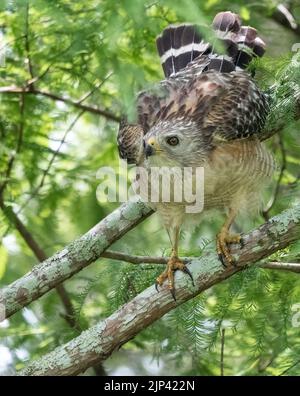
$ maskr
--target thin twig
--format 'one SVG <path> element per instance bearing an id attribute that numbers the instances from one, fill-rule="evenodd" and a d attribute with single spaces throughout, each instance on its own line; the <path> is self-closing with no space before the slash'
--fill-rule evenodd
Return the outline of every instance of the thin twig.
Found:
<path id="1" fill-rule="evenodd" d="M 85 105 L 79 102 L 71 100 L 71 99 L 51 93 L 43 90 L 35 89 L 29 93 L 39 94 L 54 100 L 61 101 L 67 104 L 68 104 L 85 111 L 103 116 L 108 119 L 116 122 L 120 122 L 120 117 L 119 117 L 112 113 L 107 110 L 101 109 L 100 108 L 89 105 Z"/>
<path id="2" fill-rule="evenodd" d="M 167 263 L 169 258 L 167 257 L 161 257 L 141 256 L 131 255 L 124 253 L 115 251 L 107 250 L 101 254 L 101 257 L 116 260 L 122 261 L 134 264 L 165 264 Z"/>
<path id="3" fill-rule="evenodd" d="M 261 264 L 260 263 L 260 267 L 263 268 L 279 270 L 284 270 L 293 272 L 298 273 L 300 273 L 300 263 L 294 263 L 276 262 L 269 262 Z"/>
<path id="4" fill-rule="evenodd" d="M 111 121 L 120 122 L 120 117 L 109 111 L 104 109 L 101 109 L 97 107 L 89 105 L 85 105 L 80 102 L 72 100 L 72 99 L 49 92 L 44 90 L 33 88 L 27 85 L 24 87 L 20 87 L 13 85 L 11 86 L 0 87 L 0 93 L 6 93 L 10 94 L 21 93 L 39 95 L 49 98 L 56 101 L 60 101 L 72 106 L 88 112 L 102 116 Z"/>
<path id="5" fill-rule="evenodd" d="M 74 119 L 69 126 L 65 132 L 56 151 L 54 152 L 52 157 L 49 162 L 47 167 L 43 174 L 42 178 L 38 187 L 39 190 L 44 184 L 46 178 L 54 162 L 62 147 L 65 142 L 68 135 L 70 133 L 77 122 L 81 117 L 84 114 L 85 110 L 82 110 Z"/>
<path id="6" fill-rule="evenodd" d="M 27 84 L 32 86 L 33 84 L 34 83 L 35 83 L 40 80 L 44 78 L 47 73 L 48 73 L 51 68 L 52 64 L 49 64 L 45 69 L 45 70 L 41 72 L 41 74 L 28 81 Z"/>
<path id="7" fill-rule="evenodd" d="M 25 99 L 23 94 L 21 94 L 20 97 L 19 105 L 20 109 L 20 120 L 18 128 L 18 134 L 16 147 L 15 152 L 11 154 L 11 157 L 8 163 L 3 182 L 0 186 L 0 197 L 3 196 L 5 190 L 8 184 L 13 167 L 14 162 L 17 155 L 20 153 L 23 141 L 24 127 L 24 115 L 25 103 Z"/>
<path id="8" fill-rule="evenodd" d="M 96 83 L 93 89 L 92 89 L 87 93 L 82 96 L 77 102 L 77 104 L 80 104 L 87 99 L 97 90 L 102 87 L 105 82 L 112 76 L 112 73 L 109 73 L 102 81 L 97 84 Z"/>
<path id="9" fill-rule="evenodd" d="M 35 77 L 34 76 L 33 67 L 31 59 L 30 49 L 29 32 L 29 0 L 26 5 L 26 9 L 25 24 L 25 36 L 24 34 L 25 42 L 25 48 L 28 66 L 28 70 L 32 81 Z M 29 85 L 32 89 L 33 87 L 33 82 L 30 84 Z"/>
<path id="10" fill-rule="evenodd" d="M 131 255 L 117 251 L 107 250 L 101 254 L 101 257 L 125 262 L 137 265 L 146 264 L 163 265 L 167 263 L 169 259 L 168 257 L 158 256 L 145 256 Z M 289 271 L 297 273 L 300 273 L 300 263 L 273 262 L 268 262 L 264 263 L 260 263 L 259 267 L 268 269 L 272 269 Z M 192 258 L 183 257 L 185 258 L 181 258 L 185 263 L 189 262 Z"/>
<path id="11" fill-rule="evenodd" d="M 53 154 L 47 166 L 42 175 L 40 182 L 36 188 L 32 191 L 30 195 L 24 203 L 22 204 L 17 213 L 18 214 L 24 210 L 24 209 L 33 198 L 37 195 L 40 190 L 44 185 L 46 177 L 47 177 L 54 162 L 62 147 L 66 140 L 67 136 L 71 131 L 77 122 L 84 113 L 86 111 L 82 110 L 74 119 L 67 129 L 66 130 L 62 138 L 58 147 Z"/>
<path id="12" fill-rule="evenodd" d="M 293 364 L 293 365 L 289 367 L 279 374 L 279 376 L 283 376 L 285 374 L 293 368 L 300 363 L 300 360 L 299 360 L 297 361 Z"/>

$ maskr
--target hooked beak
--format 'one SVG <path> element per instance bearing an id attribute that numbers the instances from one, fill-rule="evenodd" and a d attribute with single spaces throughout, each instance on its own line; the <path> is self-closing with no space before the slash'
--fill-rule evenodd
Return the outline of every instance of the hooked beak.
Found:
<path id="1" fill-rule="evenodd" d="M 154 137 L 150 137 L 147 141 L 144 141 L 144 151 L 146 158 L 155 154 L 156 150 L 159 150 L 159 147 Z"/>

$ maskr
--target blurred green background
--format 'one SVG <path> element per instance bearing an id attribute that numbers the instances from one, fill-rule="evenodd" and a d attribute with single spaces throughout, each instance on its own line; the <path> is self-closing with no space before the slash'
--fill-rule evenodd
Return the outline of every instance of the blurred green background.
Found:
<path id="1" fill-rule="evenodd" d="M 29 93 L 8 92 L 0 94 L 0 185 L 6 184 L 2 194 L 5 205 L 15 212 L 48 256 L 63 248 L 66 244 L 89 229 L 117 207 L 118 203 L 99 203 L 96 198 L 97 170 L 103 166 L 119 167 L 116 139 L 118 123 L 114 120 L 122 114 L 132 114 L 135 93 L 164 78 L 155 46 L 155 38 L 167 24 L 185 21 L 209 25 L 217 12 L 227 10 L 241 14 L 244 23 L 256 27 L 267 44 L 266 56 L 258 64 L 257 81 L 263 88 L 273 83 L 281 69 L 287 65 L 292 55 L 292 45 L 300 41 L 300 34 L 283 26 L 274 19 L 277 1 L 208 0 L 154 1 L 126 0 L 118 2 L 107 0 L 89 0 L 82 2 L 67 0 L 0 1 L 0 38 L 1 54 L 0 83 L 2 87 L 25 87 L 34 91 Z M 105 372 L 111 375 L 190 375 L 220 375 L 220 354 L 221 332 L 225 328 L 224 375 L 299 375 L 300 327 L 292 326 L 293 305 L 300 302 L 300 275 L 260 269 L 256 266 L 239 274 L 171 312 L 125 345 L 103 364 Z M 64 318 L 64 310 L 56 292 L 52 291 L 9 319 L 0 324 L 0 373 L 11 373 L 77 335 L 82 330 L 104 318 L 151 283 L 162 269 L 149 265 L 137 266 L 101 258 L 64 284 L 75 308 L 75 326 L 71 327 Z M 270 213 L 275 214 L 299 201 L 300 153 L 300 122 L 290 121 L 281 133 L 281 138 L 275 136 L 267 143 L 278 159 L 279 168 L 284 157 L 285 164 L 276 201 Z M 0 286 L 7 285 L 28 272 L 37 261 L 12 221 L 0 209 Z M 169 253 L 169 241 L 155 214 L 114 244 L 113 249 L 133 254 L 160 255 Z M 212 245 L 222 218 L 214 215 L 190 233 L 182 234 L 181 253 L 185 255 L 199 255 L 206 246 Z M 271 258 L 285 261 L 300 262 L 300 242 Z M 265 221 L 261 215 L 253 219 L 244 219 L 237 225 L 243 232 Z M 296 19 L 300 22 L 300 4 L 290 1 L 289 5 Z M 279 175 L 277 171 L 272 188 L 266 194 L 265 200 L 267 205 Z M 86 374 L 95 375 L 91 368 Z"/>

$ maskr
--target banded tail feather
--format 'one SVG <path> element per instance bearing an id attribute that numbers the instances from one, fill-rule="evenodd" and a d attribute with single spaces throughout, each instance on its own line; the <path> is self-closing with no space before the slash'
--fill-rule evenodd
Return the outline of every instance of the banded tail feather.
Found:
<path id="1" fill-rule="evenodd" d="M 207 54 L 211 51 L 210 44 L 205 42 L 202 38 L 198 28 L 196 25 L 186 24 L 176 26 L 170 26 L 165 29 L 159 37 L 158 35 L 156 42 L 158 51 L 161 61 L 165 76 L 168 77 L 175 74 L 179 71 L 183 69 L 200 55 Z"/>
<path id="2" fill-rule="evenodd" d="M 265 43 L 257 34 L 257 30 L 250 26 L 242 26 L 239 16 L 229 11 L 225 12 L 221 12 L 216 15 L 213 21 L 212 26 L 215 31 L 216 36 L 223 41 L 227 50 L 227 54 L 231 57 L 236 69 L 246 69 L 253 58 L 263 56 L 265 51 Z"/>
<path id="3" fill-rule="evenodd" d="M 235 63 L 237 67 L 244 69 L 248 66 L 252 59 L 256 57 L 262 57 L 265 51 L 265 44 L 263 40 L 257 36 L 257 32 L 254 28 L 247 26 L 242 26 L 238 35 L 236 39 L 238 46 L 238 53 L 235 59 Z"/>
<path id="4" fill-rule="evenodd" d="M 197 59 L 206 61 L 206 66 L 202 71 L 211 70 L 215 70 L 221 72 L 229 72 L 240 69 L 245 69 L 254 57 L 262 57 L 265 51 L 265 44 L 263 40 L 257 36 L 257 30 L 249 26 L 242 26 L 239 16 L 229 11 L 218 13 L 213 20 L 212 27 L 215 33 L 215 40 L 219 40 L 223 43 L 226 54 L 220 54 L 215 51 L 215 43 L 211 43 L 205 42 L 200 33 L 198 25 L 186 24 L 167 27 L 157 39 L 157 47 L 164 73 L 167 78 L 175 75 Z"/>

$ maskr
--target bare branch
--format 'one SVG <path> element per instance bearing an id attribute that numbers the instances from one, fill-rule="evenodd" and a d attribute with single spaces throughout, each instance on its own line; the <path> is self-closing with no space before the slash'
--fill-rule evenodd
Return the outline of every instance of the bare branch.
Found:
<path id="1" fill-rule="evenodd" d="M 107 250 L 105 252 L 101 254 L 101 257 L 116 260 L 123 261 L 134 264 L 166 264 L 168 260 L 168 257 L 161 257 L 141 256 L 131 255 L 124 253 L 115 251 Z M 184 261 L 188 261 L 188 258 L 187 260 Z"/>
<path id="2" fill-rule="evenodd" d="M 41 95 L 49 98 L 55 100 L 60 101 L 73 106 L 82 110 L 88 111 L 88 112 L 103 116 L 108 119 L 116 122 L 120 122 L 120 117 L 116 116 L 115 114 L 103 109 L 89 105 L 85 105 L 80 102 L 83 100 L 75 101 L 71 99 L 51 93 L 43 90 L 35 89 L 32 92 L 32 93 Z"/>
<path id="3" fill-rule="evenodd" d="M 44 91 L 39 91 L 34 92 L 44 96 L 48 96 L 50 98 L 65 102 L 66 103 L 83 110 L 92 113 L 103 116 L 108 119 L 116 122 L 120 122 L 120 117 L 119 117 L 107 110 L 102 109 L 90 105 L 86 105 L 82 104 L 83 99 L 81 98 L 78 102 L 62 97 L 52 96 L 54 95 Z"/>
<path id="4" fill-rule="evenodd" d="M 74 339 L 41 358 L 29 364 L 25 369 L 21 371 L 19 375 L 57 375 L 61 376 L 78 374 L 97 362 L 101 362 L 111 355 L 113 351 L 121 346 L 155 321 L 174 308 L 214 285 L 219 283 L 252 264 L 287 246 L 299 238 L 300 226 L 300 204 L 280 214 L 245 236 L 245 246 L 241 249 L 236 245 L 232 247 L 232 252 L 235 256 L 238 265 L 230 267 L 225 270 L 220 262 L 214 249 L 207 250 L 200 258 L 192 259 L 188 265 L 194 279 L 195 286 L 193 286 L 189 278 L 183 273 L 176 273 L 176 303 L 172 297 L 165 283 L 158 294 L 153 284 L 115 312 L 105 320 L 100 322 Z M 55 256 L 54 263 L 59 264 L 62 273 L 70 263 L 64 259 L 65 255 L 70 253 L 70 246 L 65 252 Z M 39 266 L 36 276 L 43 273 L 44 266 Z M 120 216 L 113 221 L 119 223 Z M 46 285 L 44 283 L 41 287 L 45 289 Z M 8 294 L 4 291 L 4 296 Z M 101 254 L 98 250 L 97 255 Z"/>
<path id="5" fill-rule="evenodd" d="M 270 262 L 266 263 L 263 263 L 259 266 L 262 268 L 272 269 L 279 270 L 292 271 L 290 272 L 300 273 L 300 263 L 294 263 L 276 262 Z"/>
<path id="6" fill-rule="evenodd" d="M 170 257 L 144 256 L 131 255 L 124 253 L 115 251 L 107 250 L 101 254 L 101 257 L 125 262 L 137 265 L 144 264 L 165 265 L 168 261 Z M 262 268 L 271 269 L 289 271 L 297 273 L 300 273 L 300 263 L 273 262 L 265 262 L 267 263 L 262 263 L 258 266 Z M 186 257 L 181 257 L 182 261 L 186 263 L 190 262 L 190 258 Z"/>

